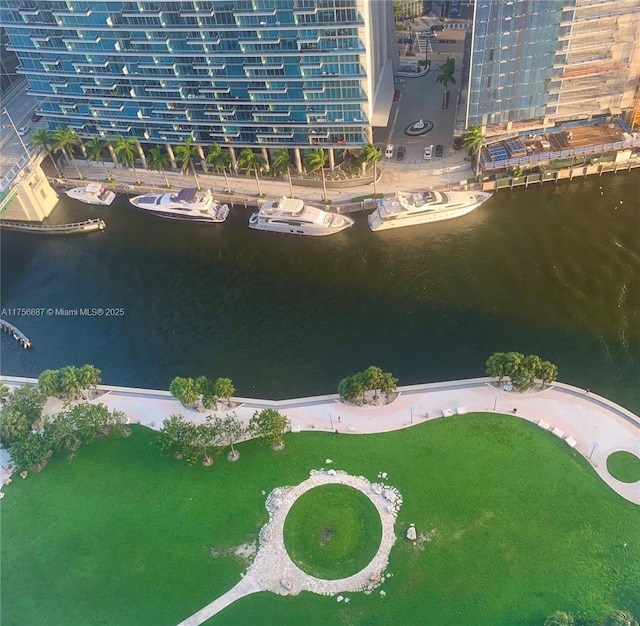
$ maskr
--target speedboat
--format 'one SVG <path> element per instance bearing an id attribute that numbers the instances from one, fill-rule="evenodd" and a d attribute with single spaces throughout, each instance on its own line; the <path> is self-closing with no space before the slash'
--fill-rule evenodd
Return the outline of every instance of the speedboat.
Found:
<path id="1" fill-rule="evenodd" d="M 109 190 L 103 185 L 99 183 L 91 183 L 83 187 L 79 187 L 70 189 L 65 192 L 68 196 L 72 198 L 87 204 L 107 206 L 111 205 L 116 196 L 116 195 L 113 191 Z"/>
<path id="2" fill-rule="evenodd" d="M 229 213 L 229 207 L 225 204 L 221 204 L 213 198 L 211 191 L 202 192 L 194 188 L 187 188 L 176 192 L 143 194 L 130 199 L 131 204 L 136 207 L 150 212 L 160 217 L 172 219 L 219 223 L 225 221 Z"/>
<path id="3" fill-rule="evenodd" d="M 440 221 L 462 216 L 469 213 L 490 198 L 492 194 L 483 192 L 471 191 L 440 191 L 430 190 L 425 192 L 413 193 L 397 192 L 393 198 L 383 200 L 379 200 L 377 208 L 368 217 L 369 226 L 372 231 L 376 231 Z"/>
<path id="4" fill-rule="evenodd" d="M 260 208 L 258 212 L 253 213 L 249 220 L 250 229 L 315 236 L 325 236 L 339 232 L 353 225 L 355 220 L 347 216 L 325 211 L 315 207 L 307 205 L 301 200 L 283 196 L 277 201 L 267 201 Z"/>

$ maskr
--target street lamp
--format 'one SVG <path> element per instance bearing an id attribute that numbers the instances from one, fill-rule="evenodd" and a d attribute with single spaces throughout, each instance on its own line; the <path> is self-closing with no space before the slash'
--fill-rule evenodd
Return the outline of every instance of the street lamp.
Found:
<path id="1" fill-rule="evenodd" d="M 413 422 L 413 412 L 415 407 L 413 406 L 410 407 L 410 411 L 411 413 L 410 420 L 411 425 Z"/>
<path id="2" fill-rule="evenodd" d="M 333 430 L 332 413 L 333 412 L 329 412 L 330 425 L 331 429 L 332 430 Z"/>
<path id="3" fill-rule="evenodd" d="M 2 111 L 5 115 L 6 114 L 13 129 L 28 158 L 31 159 L 31 156 L 21 136 L 18 132 L 18 130 L 15 125 L 6 107 L 4 107 Z"/>
<path id="4" fill-rule="evenodd" d="M 499 396 L 499 393 L 497 392 L 496 391 L 495 395 L 493 411 L 497 410 L 496 409 L 497 404 L 497 400 Z"/>
<path id="5" fill-rule="evenodd" d="M 590 461 L 595 450 L 598 446 L 598 442 L 593 442 L 592 445 L 592 449 L 588 458 Z"/>

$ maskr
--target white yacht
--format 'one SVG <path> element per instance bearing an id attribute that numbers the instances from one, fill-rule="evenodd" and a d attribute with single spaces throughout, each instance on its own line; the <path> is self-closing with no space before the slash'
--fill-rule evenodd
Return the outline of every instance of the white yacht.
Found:
<path id="1" fill-rule="evenodd" d="M 477 191 L 430 191 L 415 193 L 397 192 L 394 198 L 379 201 L 378 206 L 368 217 L 368 222 L 372 231 L 376 231 L 421 224 L 449 219 L 464 215 L 472 211 L 489 198 L 493 194 Z"/>
<path id="2" fill-rule="evenodd" d="M 111 205 L 116 196 L 116 195 L 113 191 L 109 190 L 103 185 L 99 183 L 91 183 L 83 187 L 79 187 L 67 190 L 65 194 L 72 198 L 87 204 L 107 206 Z"/>
<path id="3" fill-rule="evenodd" d="M 211 191 L 201 192 L 194 188 L 188 188 L 175 192 L 144 194 L 130 199 L 131 204 L 138 208 L 148 211 L 158 216 L 173 219 L 216 223 L 223 222 L 229 214 L 229 209 L 227 205 L 223 205 L 213 198 Z"/>
<path id="4" fill-rule="evenodd" d="M 353 225 L 355 220 L 347 216 L 325 211 L 318 208 L 307 205 L 301 200 L 283 196 L 278 202 L 272 201 L 265 202 L 258 212 L 252 214 L 249 220 L 249 225 L 252 229 L 303 235 L 324 236 L 339 232 Z"/>

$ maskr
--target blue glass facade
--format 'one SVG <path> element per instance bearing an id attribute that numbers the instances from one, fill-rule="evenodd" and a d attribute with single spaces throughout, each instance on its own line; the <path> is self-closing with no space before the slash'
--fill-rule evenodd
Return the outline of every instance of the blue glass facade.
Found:
<path id="1" fill-rule="evenodd" d="M 573 2 L 564 0 L 476 0 L 466 118 L 466 126 L 487 126 L 540 118 L 554 113 L 552 89 L 554 76 L 554 64 L 562 61 L 556 57 L 563 13 Z"/>
<path id="2" fill-rule="evenodd" d="M 367 81 L 362 0 L 168 0 L 146 1 L 101 0 L 0 0 L 0 17 L 20 61 L 19 71 L 28 77 L 31 93 L 37 97 L 50 125 L 72 126 L 82 137 L 129 135 L 144 143 L 181 143 L 188 136 L 199 144 L 224 143 L 239 147 L 295 147 L 361 145 L 367 140 Z"/>

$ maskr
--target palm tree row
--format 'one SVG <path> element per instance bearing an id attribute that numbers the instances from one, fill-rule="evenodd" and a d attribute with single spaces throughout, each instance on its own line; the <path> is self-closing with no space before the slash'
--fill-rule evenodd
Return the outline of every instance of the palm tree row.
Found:
<path id="1" fill-rule="evenodd" d="M 91 138 L 84 143 L 71 127 L 63 128 L 59 125 L 53 133 L 44 128 L 36 129 L 31 137 L 31 146 L 43 149 L 52 160 L 58 176 L 63 177 L 53 156 L 62 151 L 66 160 L 74 165 L 78 178 L 82 177 L 73 155 L 73 148 L 82 147 L 88 162 L 101 163 L 108 175 L 107 166 L 103 157 L 107 148 L 122 165 L 133 170 L 139 185 L 141 183 L 139 172 L 135 166 L 137 155 L 143 153 L 137 138 L 117 136 L 113 144 L 99 137 Z M 267 167 L 267 160 L 254 152 L 251 148 L 243 148 L 240 152 L 234 170 L 243 169 L 247 175 L 254 174 L 259 195 L 263 195 L 260 183 L 260 175 Z M 176 146 L 175 153 L 182 173 L 190 171 L 198 188 L 199 184 L 196 165 L 201 153 L 191 137 L 188 137 L 183 144 Z M 228 193 L 231 189 L 227 175 L 231 170 L 231 157 L 215 142 L 210 148 L 201 164 L 204 172 L 209 164 L 215 172 L 222 172 Z M 163 172 L 166 186 L 170 187 L 166 172 L 170 169 L 172 161 L 162 146 L 158 145 L 149 149 L 146 166 L 149 170 Z M 321 172 L 324 199 L 327 200 L 326 179 L 325 172 L 328 156 L 324 149 L 320 148 L 311 151 L 306 157 L 304 163 L 307 173 Z M 288 148 L 281 148 L 275 155 L 272 165 L 273 172 L 278 176 L 286 176 L 289 183 L 291 196 L 294 196 L 292 173 L 296 168 L 292 162 Z M 376 192 L 377 164 L 382 156 L 382 152 L 371 143 L 367 143 L 362 148 L 358 159 L 364 168 L 373 167 L 374 179 L 374 195 Z"/>

